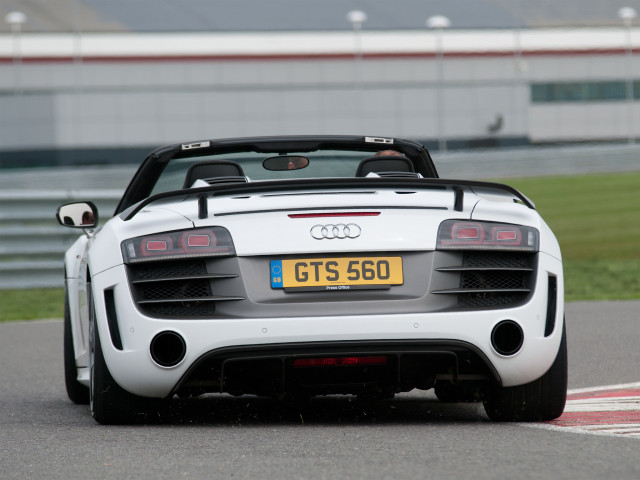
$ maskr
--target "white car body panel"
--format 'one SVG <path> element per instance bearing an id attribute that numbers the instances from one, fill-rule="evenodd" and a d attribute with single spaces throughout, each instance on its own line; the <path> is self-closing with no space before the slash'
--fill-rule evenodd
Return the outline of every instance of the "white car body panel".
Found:
<path id="1" fill-rule="evenodd" d="M 88 345 L 89 341 L 88 331 L 89 327 L 87 293 L 86 283 L 87 265 L 88 261 L 87 252 L 91 239 L 86 236 L 81 236 L 72 246 L 67 252 L 65 256 L 66 284 L 66 289 L 71 319 L 71 326 L 73 333 L 73 340 L 75 356 L 78 367 L 86 367 L 89 363 Z"/>

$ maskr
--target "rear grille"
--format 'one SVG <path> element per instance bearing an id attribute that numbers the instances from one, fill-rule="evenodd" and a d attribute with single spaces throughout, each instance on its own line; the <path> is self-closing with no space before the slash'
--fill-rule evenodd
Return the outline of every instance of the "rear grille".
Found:
<path id="1" fill-rule="evenodd" d="M 471 271 L 462 273 L 460 285 L 461 289 L 469 289 L 473 290 L 482 289 L 510 289 L 527 288 L 523 283 L 524 278 L 521 272 L 501 271 L 492 271 Z"/>
<path id="2" fill-rule="evenodd" d="M 524 253 L 471 251 L 461 254 L 460 264 L 435 268 L 439 272 L 448 272 L 459 276 L 458 287 L 432 291 L 433 294 L 457 295 L 459 306 L 476 308 L 489 307 L 505 307 L 514 305 L 525 301 L 532 291 L 532 281 L 534 270 L 534 255 Z"/>
<path id="3" fill-rule="evenodd" d="M 177 298 L 186 299 L 190 299 L 206 297 L 211 295 L 211 290 L 209 282 L 205 280 L 197 280 L 177 281 L 172 281 L 145 283 L 139 284 L 139 291 L 145 302 L 167 299 L 173 299 Z"/>
<path id="4" fill-rule="evenodd" d="M 182 261 L 162 262 L 144 263 L 135 265 L 135 279 L 161 279 L 169 277 L 179 277 L 193 275 L 201 275 L 207 273 L 206 268 L 206 263 L 202 260 Z"/>
<path id="5" fill-rule="evenodd" d="M 465 252 L 463 258 L 463 265 L 470 267 L 497 268 L 507 269 L 511 268 L 515 269 L 520 268 L 529 268 L 531 263 L 530 259 L 531 255 L 529 254 L 502 252 L 484 252 L 474 251 L 472 252 Z"/>
<path id="6" fill-rule="evenodd" d="M 186 260 L 163 261 L 129 265 L 128 272 L 134 300 L 141 311 L 150 316 L 158 318 L 174 318 L 178 317 L 191 318 L 210 317 L 215 314 L 217 303 L 222 301 L 243 300 L 244 296 L 216 295 L 216 282 L 238 277 L 236 273 L 212 272 L 208 269 L 215 270 L 216 260 L 208 262 L 203 259 L 188 259 Z"/>

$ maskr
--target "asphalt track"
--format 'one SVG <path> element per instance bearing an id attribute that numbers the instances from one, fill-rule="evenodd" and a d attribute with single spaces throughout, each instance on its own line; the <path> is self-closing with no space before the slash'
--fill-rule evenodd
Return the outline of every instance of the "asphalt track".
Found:
<path id="1" fill-rule="evenodd" d="M 302 405 L 289 405 L 257 398 L 208 397 L 178 402 L 166 421 L 146 425 L 103 427 L 91 420 L 86 406 L 75 406 L 67 400 L 63 384 L 62 361 L 62 322 L 57 320 L 0 324 L 0 479 L 132 478 L 335 479 L 462 478 L 485 479 L 517 478 L 590 479 L 601 478 L 640 479 L 640 437 L 577 434 L 569 430 L 530 427 L 522 424 L 500 424 L 489 422 L 479 404 L 440 404 L 432 395 L 412 392 L 387 401 L 364 405 L 349 397 L 322 397 Z M 638 319 L 640 301 L 621 302 L 581 302 L 567 305 L 570 376 L 570 389 L 639 382 L 640 357 Z"/>

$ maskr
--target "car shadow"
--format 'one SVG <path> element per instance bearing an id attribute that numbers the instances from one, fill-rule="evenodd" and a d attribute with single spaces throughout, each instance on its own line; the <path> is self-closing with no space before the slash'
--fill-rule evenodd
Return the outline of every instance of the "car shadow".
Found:
<path id="1" fill-rule="evenodd" d="M 274 399 L 251 396 L 235 397 L 227 395 L 205 395 L 195 398 L 175 399 L 163 406 L 161 410 L 140 418 L 140 423 L 161 424 L 237 426 L 241 425 L 328 425 L 361 424 L 409 424 L 471 422 L 489 422 L 480 403 L 444 403 L 426 395 L 402 394 L 391 400 L 361 400 L 354 396 L 325 396 L 306 399 Z"/>

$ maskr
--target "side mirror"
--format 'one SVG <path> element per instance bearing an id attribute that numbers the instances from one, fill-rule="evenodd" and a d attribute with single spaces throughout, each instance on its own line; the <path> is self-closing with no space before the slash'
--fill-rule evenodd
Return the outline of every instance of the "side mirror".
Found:
<path id="1" fill-rule="evenodd" d="M 76 203 L 71 203 L 60 206 L 56 213 L 57 220 L 61 225 L 74 228 L 95 228 L 98 224 L 98 214 L 97 207 L 91 202 L 80 202 Z"/>

